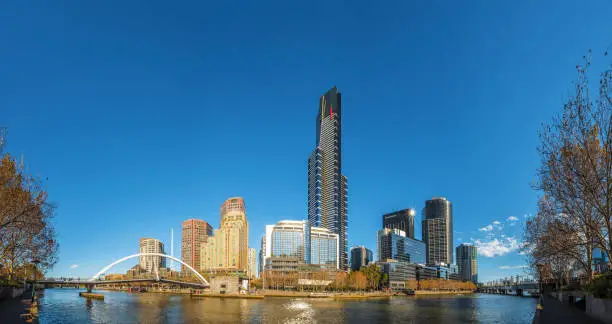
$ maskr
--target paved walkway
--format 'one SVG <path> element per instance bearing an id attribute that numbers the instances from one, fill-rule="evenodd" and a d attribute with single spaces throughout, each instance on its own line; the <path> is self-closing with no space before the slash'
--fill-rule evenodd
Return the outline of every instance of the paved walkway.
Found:
<path id="1" fill-rule="evenodd" d="M 2 324 L 22 324 L 26 322 L 21 319 L 20 315 L 29 312 L 25 309 L 28 308 L 31 302 L 31 291 L 26 291 L 22 297 L 12 298 L 7 298 L 0 301 L 0 319 Z"/>
<path id="2" fill-rule="evenodd" d="M 578 309 L 568 305 L 565 305 L 556 299 L 551 297 L 545 296 L 543 302 L 543 311 L 536 310 L 536 314 L 533 321 L 534 324 L 547 324 L 551 323 L 555 324 L 568 323 L 593 324 L 601 324 L 601 321 L 591 318 L 584 312 Z"/>

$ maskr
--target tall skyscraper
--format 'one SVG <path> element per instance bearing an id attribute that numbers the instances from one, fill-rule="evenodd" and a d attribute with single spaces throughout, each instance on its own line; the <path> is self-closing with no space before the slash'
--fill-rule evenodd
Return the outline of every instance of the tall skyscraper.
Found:
<path id="1" fill-rule="evenodd" d="M 382 219 L 383 223 L 383 228 L 396 229 L 403 230 L 406 234 L 406 236 L 415 239 L 414 230 L 414 219 L 416 214 L 415 209 L 409 208 L 382 215 Z"/>
<path id="2" fill-rule="evenodd" d="M 207 242 L 208 236 L 212 235 L 212 228 L 206 221 L 195 219 L 188 219 L 182 223 L 182 232 L 181 255 L 182 261 L 188 264 L 195 269 L 200 270 L 201 261 L 200 254 L 200 244 Z M 183 272 L 187 271 L 186 267 L 182 266 L 181 268 Z"/>
<path id="3" fill-rule="evenodd" d="M 422 229 L 423 240 L 426 245 L 427 264 L 436 265 L 441 263 L 448 264 L 453 264 L 453 236 L 452 203 L 445 198 L 441 197 L 436 197 L 426 201 L 423 214 Z"/>
<path id="4" fill-rule="evenodd" d="M 139 266 L 149 272 L 159 271 L 160 268 L 166 268 L 166 258 L 159 256 L 139 256 Z M 164 254 L 164 248 L 163 243 L 156 239 L 152 238 L 141 238 L 139 241 L 139 253 L 157 253 Z"/>
<path id="5" fill-rule="evenodd" d="M 244 201 L 241 197 L 233 197 L 226 200 L 222 205 L 220 210 L 221 218 L 220 228 L 215 230 L 213 237 L 208 239 L 208 241 L 200 245 L 201 252 L 205 257 L 202 258 L 200 267 L 204 270 L 217 270 L 240 271 L 248 272 L 249 268 L 248 226 L 246 215 L 246 209 Z"/>
<path id="6" fill-rule="evenodd" d="M 350 262 L 350 267 L 352 271 L 356 271 L 360 269 L 360 268 L 369 264 L 373 261 L 373 255 L 372 251 L 368 249 L 363 246 L 352 247 L 350 251 L 351 253 Z"/>
<path id="7" fill-rule="evenodd" d="M 457 264 L 459 269 L 459 273 L 461 280 L 467 281 L 478 282 L 478 276 L 477 253 L 477 247 L 472 245 L 464 244 L 460 244 L 456 249 L 456 254 Z"/>
<path id="8" fill-rule="evenodd" d="M 261 239 L 261 243 L 258 260 L 258 271 L 260 277 L 263 274 L 265 262 L 266 250 L 266 237 L 264 234 Z"/>
<path id="9" fill-rule="evenodd" d="M 341 153 L 341 119 L 342 115 L 341 94 L 335 86 L 320 97 L 318 113 L 316 117 L 316 147 L 309 157 L 308 162 L 308 218 L 311 226 L 325 228 L 339 235 L 340 261 L 340 268 L 346 271 L 348 264 L 347 235 L 348 213 L 348 187 L 347 178 L 342 174 Z"/>
<path id="10" fill-rule="evenodd" d="M 391 259 L 407 263 L 422 264 L 426 263 L 425 251 L 426 253 L 425 243 L 423 242 L 406 236 L 403 230 L 385 228 L 377 232 L 377 253 L 379 261 L 386 261 L 387 259 Z"/>

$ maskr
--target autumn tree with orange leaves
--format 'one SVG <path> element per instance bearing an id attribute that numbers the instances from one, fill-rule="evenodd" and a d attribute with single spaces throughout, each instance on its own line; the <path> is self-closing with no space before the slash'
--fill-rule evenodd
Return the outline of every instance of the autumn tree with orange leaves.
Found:
<path id="1" fill-rule="evenodd" d="M 47 200 L 48 195 L 40 180 L 26 174 L 8 153 L 0 158 L 0 261 L 2 273 L 6 274 L 9 280 L 15 279 L 16 275 L 24 275 L 22 269 L 32 268 L 32 261 L 38 262 L 37 271 L 37 276 L 41 276 L 57 262 L 58 243 L 55 239 L 55 230 L 51 223 L 54 208 Z"/>
<path id="2" fill-rule="evenodd" d="M 532 265 L 559 263 L 560 269 L 566 267 L 580 268 L 590 279 L 592 275 L 591 267 L 593 248 L 599 248 L 606 253 L 609 260 L 612 255 L 612 68 L 600 73 L 598 90 L 593 94 L 589 83 L 588 74 L 591 61 L 590 53 L 584 57 L 584 63 L 577 66 L 578 78 L 573 92 L 566 101 L 560 114 L 554 117 L 550 123 L 544 125 L 540 133 L 540 143 L 538 150 L 541 160 L 541 164 L 537 171 L 537 180 L 533 187 L 542 193 L 536 216 L 526 222 L 524 250 L 530 254 Z"/>

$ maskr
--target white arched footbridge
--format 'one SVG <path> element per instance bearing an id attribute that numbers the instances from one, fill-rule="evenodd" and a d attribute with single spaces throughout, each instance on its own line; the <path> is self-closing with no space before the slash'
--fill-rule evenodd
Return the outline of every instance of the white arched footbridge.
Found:
<path id="1" fill-rule="evenodd" d="M 155 256 L 168 258 L 178 262 L 186 267 L 198 277 L 198 278 L 204 285 L 209 286 L 208 282 L 199 272 L 189 265 L 181 260 L 175 257 L 168 255 L 160 253 L 148 252 L 144 252 L 142 253 L 138 253 L 124 257 L 112 263 L 105 267 L 93 276 L 87 281 L 92 282 L 97 280 L 100 276 L 114 266 L 118 264 L 127 260 L 142 256 Z"/>

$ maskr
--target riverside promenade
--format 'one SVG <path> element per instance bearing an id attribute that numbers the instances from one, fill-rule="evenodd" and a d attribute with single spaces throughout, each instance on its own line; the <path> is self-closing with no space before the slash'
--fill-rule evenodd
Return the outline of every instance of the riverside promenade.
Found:
<path id="1" fill-rule="evenodd" d="M 23 314 L 29 313 L 29 309 L 31 304 L 31 290 L 27 290 L 21 297 L 11 298 L 7 298 L 0 300 L 0 319 L 2 324 L 22 324 L 26 321 L 20 317 Z M 39 294 L 37 291 L 37 297 Z"/>
<path id="2" fill-rule="evenodd" d="M 571 306 L 562 303 L 556 299 L 548 296 L 543 296 L 541 302 L 543 307 L 542 311 L 537 309 L 533 320 L 533 324 L 552 324 L 569 323 L 592 324 L 600 324 L 605 323 L 589 317 L 585 312 Z"/>

